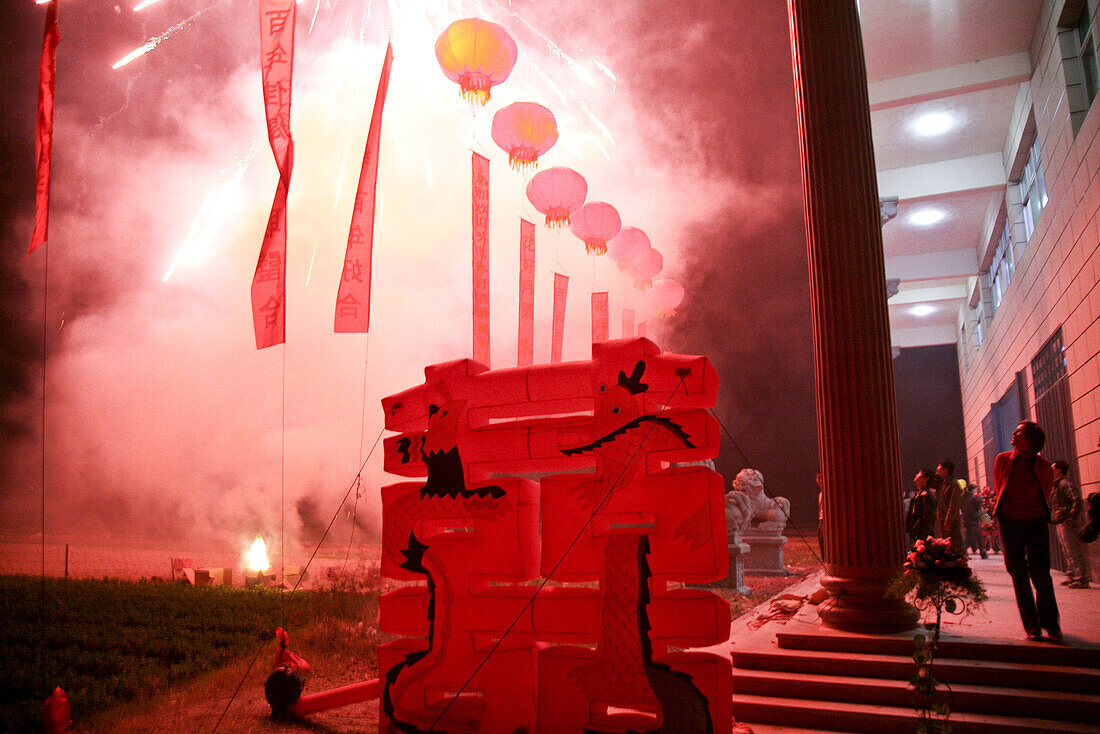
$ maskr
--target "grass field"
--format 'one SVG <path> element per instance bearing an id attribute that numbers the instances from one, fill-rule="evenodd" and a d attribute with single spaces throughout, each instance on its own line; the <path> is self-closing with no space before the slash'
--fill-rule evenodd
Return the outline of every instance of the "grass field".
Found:
<path id="1" fill-rule="evenodd" d="M 273 629 L 281 625 L 292 631 L 292 645 L 320 629 L 362 629 L 359 622 L 377 619 L 377 576 L 358 582 L 338 582 L 323 590 L 289 593 L 274 590 L 192 586 L 170 583 L 45 579 L 23 576 L 0 576 L 0 691 L 0 732 L 24 733 L 41 730 L 41 704 L 56 685 L 68 693 L 74 721 L 86 722 L 122 702 L 154 697 L 179 682 L 225 666 L 267 648 L 274 654 Z M 371 634 L 362 655 L 373 659 L 378 634 Z M 347 634 L 332 645 L 347 649 Z M 270 663 L 265 657 L 262 668 L 266 672 Z"/>

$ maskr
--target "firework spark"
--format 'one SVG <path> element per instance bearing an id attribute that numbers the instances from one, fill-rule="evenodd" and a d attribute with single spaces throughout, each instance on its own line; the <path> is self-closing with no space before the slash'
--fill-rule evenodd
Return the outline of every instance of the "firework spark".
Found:
<path id="1" fill-rule="evenodd" d="M 116 70 L 126 65 L 157 48 L 161 43 L 193 24 L 209 8 L 199 10 L 187 18 L 175 24 L 161 34 L 150 38 L 143 44 L 112 65 L 112 69 Z"/>
<path id="2" fill-rule="evenodd" d="M 202 246 L 201 242 L 211 240 L 217 227 L 229 221 L 231 212 L 239 202 L 242 191 L 241 181 L 256 157 L 258 145 L 254 139 L 245 154 L 237 164 L 231 176 L 226 179 L 226 170 L 222 171 L 221 177 L 206 196 L 190 225 L 184 242 L 178 249 L 162 282 L 167 282 L 182 262 L 186 259 L 201 258 L 210 248 Z"/>

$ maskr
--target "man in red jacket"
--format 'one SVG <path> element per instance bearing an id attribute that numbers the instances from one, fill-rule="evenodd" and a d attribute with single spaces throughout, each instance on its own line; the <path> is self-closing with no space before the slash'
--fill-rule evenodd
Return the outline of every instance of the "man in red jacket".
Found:
<path id="1" fill-rule="evenodd" d="M 1049 533 L 1049 501 L 1053 485 L 1053 471 L 1051 463 L 1038 454 L 1045 442 L 1045 433 L 1039 425 L 1030 421 L 1023 421 L 1016 427 L 1011 440 L 1014 450 L 998 454 L 994 460 L 993 477 L 996 496 L 992 515 L 997 519 L 1000 530 L 1006 568 L 1013 582 L 1019 613 L 1029 640 L 1040 640 L 1044 628 L 1053 640 L 1061 641 L 1062 635 L 1050 568 Z"/>

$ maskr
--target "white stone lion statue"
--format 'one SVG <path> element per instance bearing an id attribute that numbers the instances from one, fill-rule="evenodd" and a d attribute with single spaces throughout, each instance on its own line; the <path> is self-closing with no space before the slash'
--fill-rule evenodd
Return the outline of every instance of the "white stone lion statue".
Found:
<path id="1" fill-rule="evenodd" d="M 742 469 L 732 482 L 733 494 L 739 493 L 744 495 L 748 498 L 751 509 L 751 524 L 755 526 L 762 525 L 768 529 L 781 529 L 785 527 L 790 514 L 790 503 L 787 498 L 780 496 L 773 498 L 768 497 L 764 490 L 764 479 L 762 473 L 753 469 Z M 729 501 L 727 495 L 727 513 L 729 506 Z"/>

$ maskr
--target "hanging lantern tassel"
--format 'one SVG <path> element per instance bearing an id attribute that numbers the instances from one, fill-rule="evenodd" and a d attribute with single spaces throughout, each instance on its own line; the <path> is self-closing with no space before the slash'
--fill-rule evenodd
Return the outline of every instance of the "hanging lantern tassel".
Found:
<path id="1" fill-rule="evenodd" d="M 573 234 L 584 242 L 586 253 L 600 255 L 607 252 L 607 242 L 618 234 L 621 227 L 621 221 L 620 216 L 614 207 L 604 202 L 590 202 L 581 207 L 571 215 L 570 229 Z"/>
<path id="2" fill-rule="evenodd" d="M 607 254 L 618 266 L 619 270 L 634 278 L 636 274 L 636 262 L 644 253 L 652 249 L 648 236 L 641 230 L 635 227 L 623 227 L 607 244 Z"/>
<path id="3" fill-rule="evenodd" d="M 435 48 L 437 59 L 444 74 L 459 85 L 462 97 L 473 103 L 484 105 L 489 101 L 492 87 L 506 80 L 514 68 L 518 55 L 517 47 L 514 41 L 503 27 L 495 23 L 477 18 L 466 18 L 453 23 L 438 37 Z"/>
<path id="4" fill-rule="evenodd" d="M 494 116 L 491 131 L 494 142 L 509 155 L 509 163 L 514 170 L 521 171 L 537 167 L 539 157 L 550 149 L 557 141 L 559 136 L 555 118 L 552 112 L 544 106 L 530 102 L 516 102 L 501 109 Z"/>
<path id="5" fill-rule="evenodd" d="M 668 318 L 676 314 L 677 307 L 682 303 L 685 293 L 684 287 L 678 281 L 671 279 L 661 279 L 654 282 L 651 294 L 651 303 L 658 318 Z"/>
<path id="6" fill-rule="evenodd" d="M 653 278 L 660 273 L 663 268 L 663 256 L 655 249 L 650 247 L 633 260 L 633 276 L 635 280 L 635 287 L 639 289 L 651 288 L 653 284 Z"/>
<path id="7" fill-rule="evenodd" d="M 582 206 L 587 195 L 587 184 L 584 178 L 574 170 L 564 167 L 554 167 L 536 174 L 527 185 L 526 192 L 528 199 L 537 211 L 545 215 L 545 225 L 550 228 L 559 228 L 570 224 L 570 215 Z"/>

